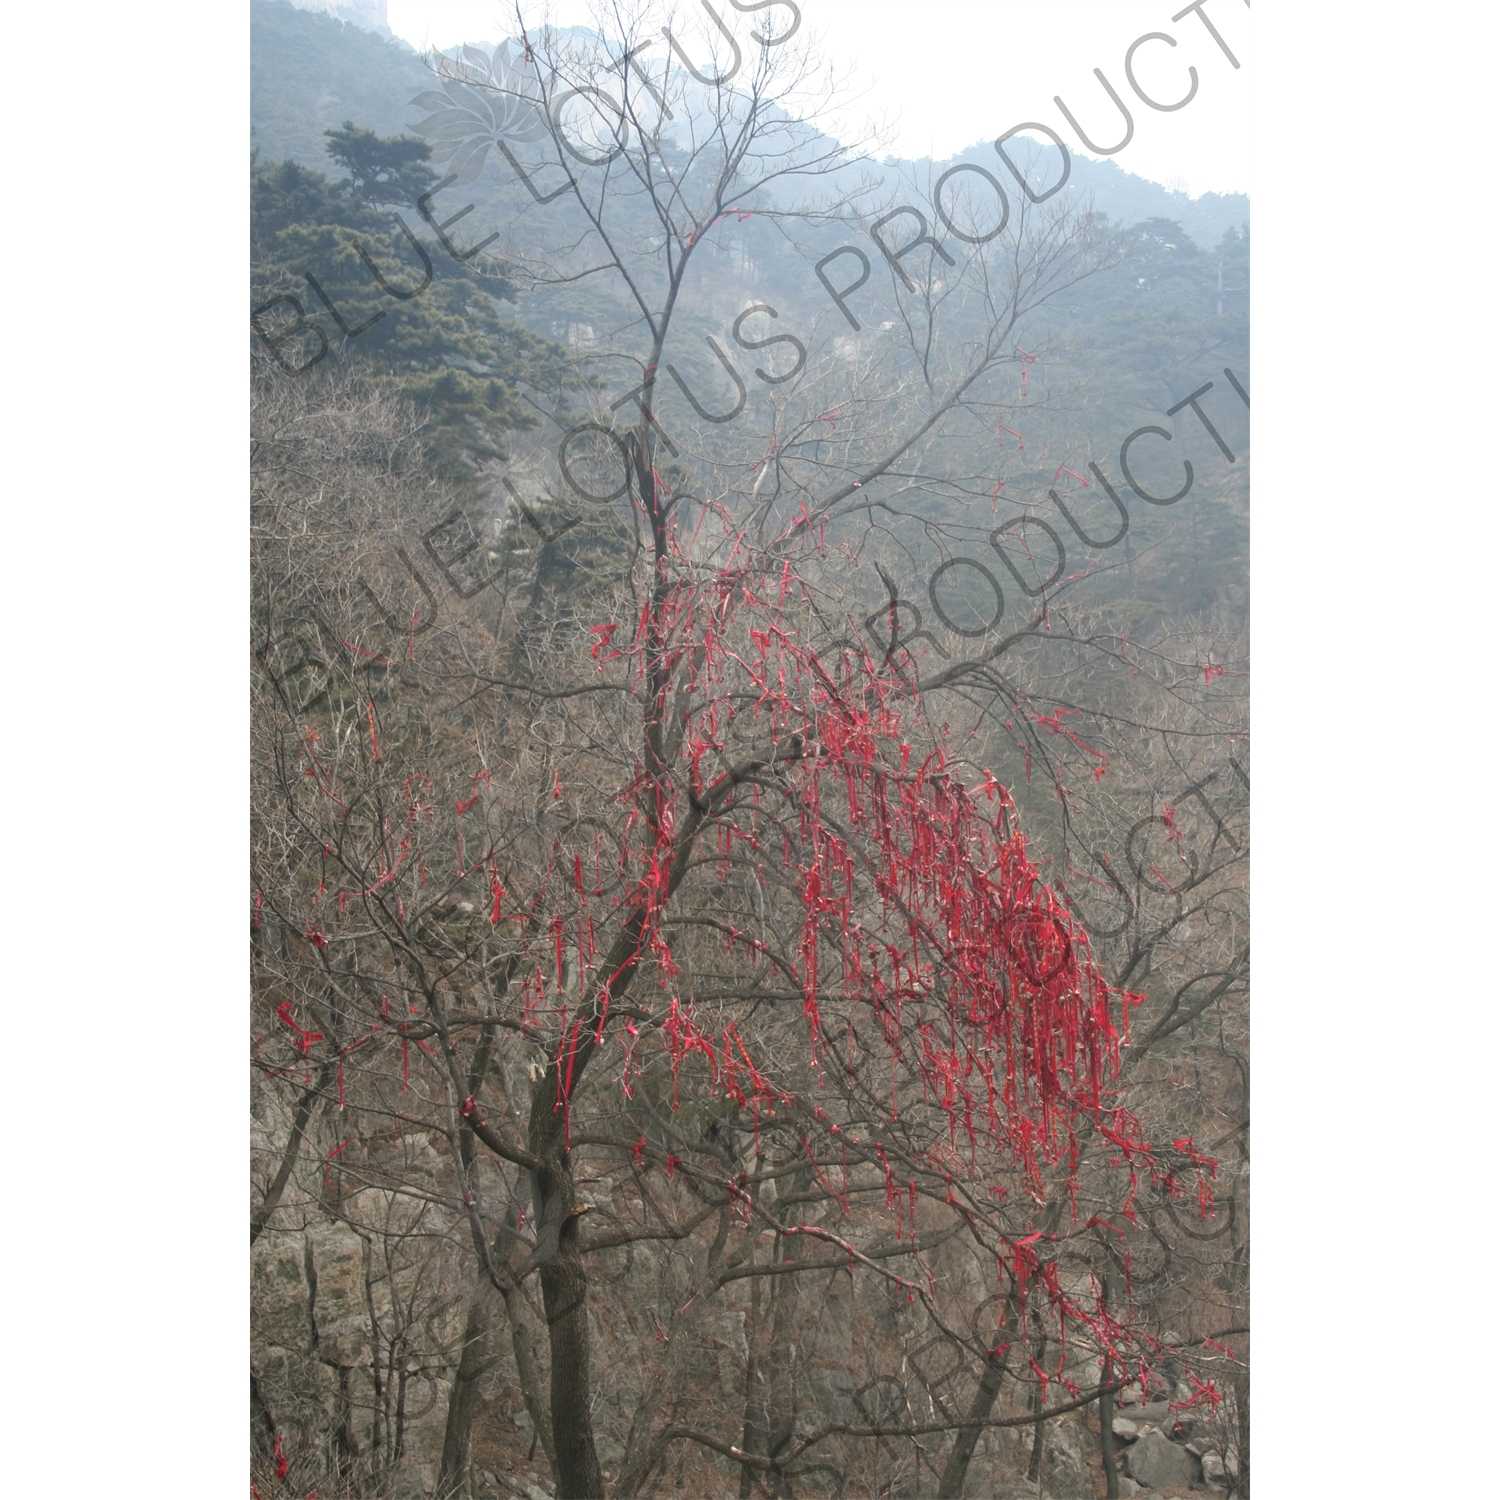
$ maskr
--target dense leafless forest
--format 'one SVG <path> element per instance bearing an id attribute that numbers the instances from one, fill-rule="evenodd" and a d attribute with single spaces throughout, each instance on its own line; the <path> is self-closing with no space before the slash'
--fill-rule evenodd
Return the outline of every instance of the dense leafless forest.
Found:
<path id="1" fill-rule="evenodd" d="M 938 1496 L 1249 1492 L 1248 224 L 1200 246 L 1174 219 L 1127 220 L 1100 207 L 1063 142 L 1017 133 L 942 165 L 902 163 L 819 128 L 836 77 L 793 6 L 617 4 L 590 31 L 545 29 L 406 61 L 422 73 L 397 136 L 352 119 L 329 128 L 327 171 L 257 156 L 252 168 L 251 1459 L 258 1495 Z M 356 45 L 280 7 L 274 57 Z"/>

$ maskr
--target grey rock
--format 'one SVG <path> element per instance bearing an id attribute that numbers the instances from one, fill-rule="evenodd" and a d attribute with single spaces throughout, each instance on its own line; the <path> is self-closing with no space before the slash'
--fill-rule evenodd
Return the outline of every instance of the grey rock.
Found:
<path id="1" fill-rule="evenodd" d="M 549 1491 L 555 1494 L 555 1489 L 549 1484 L 549 1489 L 545 1490 L 532 1481 L 508 1476 L 503 1481 L 515 1494 L 522 1497 L 526 1500 L 549 1500 Z"/>
<path id="2" fill-rule="evenodd" d="M 443 1444 L 452 1381 L 440 1378 L 412 1376 L 408 1378 L 405 1432 L 408 1455 L 413 1460 L 419 1459 L 431 1469 L 429 1492 L 435 1487 Z"/>
<path id="3" fill-rule="evenodd" d="M 1198 1462 L 1182 1447 L 1172 1443 L 1158 1432 L 1151 1432 L 1140 1437 L 1124 1456 L 1124 1464 L 1130 1477 L 1148 1488 L 1159 1488 L 1193 1482 L 1198 1476 Z"/>
<path id="4" fill-rule="evenodd" d="M 253 1311 L 253 1340 L 282 1349 L 310 1350 L 312 1334 L 309 1310 L 310 1298 L 301 1236 L 272 1232 L 263 1233 L 251 1250 L 251 1304 Z"/>
<path id="5" fill-rule="evenodd" d="M 1140 1432 L 1136 1424 L 1127 1418 L 1115 1417 L 1112 1424 L 1112 1432 L 1115 1437 L 1126 1442 L 1135 1442 Z"/>
<path id="6" fill-rule="evenodd" d="M 358 1235 L 341 1224 L 309 1231 L 305 1237 L 312 1264 L 315 1285 L 312 1308 L 317 1340 L 317 1357 L 324 1363 L 350 1368 L 363 1365 L 369 1359 L 369 1321 L 364 1282 L 364 1246 Z"/>
<path id="7" fill-rule="evenodd" d="M 1227 1484 L 1227 1470 L 1223 1459 L 1218 1453 L 1210 1452 L 1202 1456 L 1202 1470 L 1205 1481 L 1214 1484 Z"/>
<path id="8" fill-rule="evenodd" d="M 1092 1481 L 1084 1462 L 1081 1442 L 1077 1431 L 1071 1423 L 1056 1421 L 1046 1424 L 1043 1440 L 1043 1476 L 1048 1494 L 1055 1500 L 1092 1500 Z"/>
<path id="9" fill-rule="evenodd" d="M 1127 1476 L 1121 1475 L 1118 1480 L 1119 1494 L 1123 1497 L 1136 1495 L 1142 1490 L 1139 1483 Z"/>
<path id="10" fill-rule="evenodd" d="M 438 1464 L 403 1463 L 393 1493 L 393 1500 L 426 1500 L 435 1488 L 438 1475 Z"/>

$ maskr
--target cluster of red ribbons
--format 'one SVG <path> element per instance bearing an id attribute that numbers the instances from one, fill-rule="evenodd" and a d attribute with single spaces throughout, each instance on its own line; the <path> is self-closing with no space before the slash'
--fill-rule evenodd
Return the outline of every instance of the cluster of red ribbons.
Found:
<path id="1" fill-rule="evenodd" d="M 622 649 L 640 679 L 665 683 L 682 662 L 693 694 L 683 731 L 689 792 L 697 805 L 714 807 L 719 852 L 726 871 L 737 841 L 766 856 L 760 789 L 735 790 L 706 770 L 732 761 L 733 719 L 748 707 L 772 745 L 784 748 L 787 782 L 775 833 L 788 875 L 802 895 L 803 919 L 792 975 L 801 987 L 811 1063 L 821 1070 L 830 1060 L 819 997 L 838 992 L 864 1006 L 889 1055 L 894 1079 L 904 1066 L 947 1118 L 949 1145 L 980 1175 L 1019 1168 L 1037 1192 L 1044 1166 L 1077 1157 L 1072 1121 L 1079 1111 L 1097 1111 L 1137 997 L 1113 995 L 1091 962 L 1086 936 L 1031 862 L 1009 793 L 990 776 L 970 791 L 940 746 L 919 765 L 912 765 L 900 684 L 852 649 L 828 663 L 804 646 L 783 613 L 801 598 L 789 560 L 770 599 L 759 597 L 742 574 L 728 570 L 704 586 L 680 578 L 637 623 L 634 639 Z M 639 872 L 629 900 L 642 917 L 639 951 L 653 956 L 661 984 L 673 990 L 678 964 L 658 917 L 670 892 L 678 793 L 669 781 L 640 773 L 630 789 L 636 838 L 622 858 Z M 708 1070 L 711 1084 L 751 1111 L 785 1096 L 765 1077 L 732 1027 L 710 1035 L 675 994 L 661 1026 L 674 1078 L 694 1054 Z M 1105 758 L 1062 722 L 1061 712 L 1038 720 L 1101 761 Z M 762 947 L 754 935 L 730 927 L 726 943 L 755 961 Z M 563 1035 L 558 1054 L 564 1108 L 571 1041 Z M 888 1206 L 900 1197 L 882 1147 Z M 1143 1151 L 1137 1127 L 1120 1115 L 1116 1127 Z M 739 632 L 732 616 L 745 607 L 758 618 Z M 873 879 L 874 911 L 861 878 Z"/>
<path id="2" fill-rule="evenodd" d="M 527 1030 L 545 1013 L 557 1016 L 554 1066 L 565 1131 L 580 1058 L 602 1043 L 618 979 L 646 962 L 664 995 L 659 1029 L 672 1072 L 674 1107 L 683 1066 L 706 1069 L 710 1086 L 755 1118 L 776 1105 L 802 1107 L 754 1057 L 734 1024 L 707 1024 L 683 993 L 674 935 L 664 916 L 683 873 L 678 830 L 709 823 L 697 847 L 717 853 L 721 881 L 747 852 L 757 881 L 774 859 L 801 901 L 801 926 L 791 953 L 772 956 L 762 937 L 723 922 L 723 946 L 755 967 L 774 962 L 799 990 L 813 1071 L 843 1067 L 844 1036 L 825 1029 L 823 1006 L 837 997 L 849 1013 L 847 1068 L 883 1048 L 890 1067 L 892 1118 L 902 1112 L 902 1077 L 944 1118 L 946 1140 L 907 1160 L 944 1176 L 954 1211 L 1004 1195 L 1017 1176 L 1032 1201 L 1045 1202 L 1044 1168 L 1062 1166 L 1072 1191 L 1079 1159 L 1078 1120 L 1089 1116 L 1130 1178 L 1120 1215 L 1133 1221 L 1138 1167 L 1172 1191 L 1179 1191 L 1128 1111 L 1105 1104 L 1138 996 L 1111 990 L 1093 962 L 1087 936 L 1032 861 L 1010 792 L 987 772 L 976 786 L 941 734 L 918 763 L 905 736 L 922 711 L 910 682 L 848 641 L 825 658 L 802 642 L 799 619 L 809 593 L 786 554 L 776 582 L 757 589 L 746 537 L 730 532 L 729 558 L 714 577 L 686 565 L 670 568 L 634 622 L 593 625 L 592 660 L 622 663 L 660 722 L 681 710 L 682 780 L 641 763 L 620 797 L 627 807 L 618 863 L 625 889 L 614 899 L 631 947 L 612 974 L 597 972 L 591 902 L 604 893 L 598 868 L 586 883 L 582 855 L 556 847 L 531 910 L 548 956 L 519 981 Z M 1021 1288 L 1040 1282 L 1061 1319 L 1082 1319 L 1124 1367 L 1118 1324 L 1065 1295 L 1040 1232 L 1027 1232 L 1008 1248 L 1004 1263 Z M 825 1192 L 848 1204 L 850 1143 L 820 1109 L 802 1117 L 803 1147 Z M 898 1234 L 916 1236 L 917 1181 L 903 1195 L 883 1142 L 863 1146 L 878 1159 Z M 490 776 L 481 770 L 455 805 L 460 873 L 466 873 L 461 826 Z M 1035 722 L 1106 763 L 1055 711 Z M 1213 1164 L 1187 1141 L 1176 1145 L 1198 1171 L 1202 1213 Z M 822 546 L 805 509 L 781 539 Z M 504 892 L 490 851 L 491 921 L 499 923 Z M 626 1020 L 624 1089 L 640 1031 Z M 320 1035 L 304 1031 L 281 1009 L 304 1054 Z M 309 774 L 334 795 L 309 741 Z M 746 771 L 746 745 L 767 747 Z M 645 1136 L 629 1154 L 644 1166 Z"/>

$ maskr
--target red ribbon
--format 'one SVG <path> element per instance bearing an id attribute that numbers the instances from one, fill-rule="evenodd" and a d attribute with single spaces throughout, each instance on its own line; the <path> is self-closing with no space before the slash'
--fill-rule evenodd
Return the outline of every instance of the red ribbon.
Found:
<path id="1" fill-rule="evenodd" d="M 1022 363 L 1021 369 L 1023 392 L 1023 401 L 1027 393 L 1027 377 L 1030 364 L 1037 362 L 1038 356 L 1027 352 L 1017 346 L 1013 346 L 1015 352 L 1021 357 Z"/>
<path id="2" fill-rule="evenodd" d="M 325 1159 L 324 1180 L 324 1189 L 328 1189 L 330 1178 L 330 1165 L 333 1159 L 340 1155 L 358 1137 L 351 1137 L 329 1152 Z"/>
<path id="3" fill-rule="evenodd" d="M 291 1014 L 291 1002 L 282 1002 L 277 1009 L 276 1014 L 290 1029 L 298 1033 L 295 1043 L 306 1057 L 314 1042 L 324 1039 L 321 1032 L 309 1032 L 296 1023 Z"/>

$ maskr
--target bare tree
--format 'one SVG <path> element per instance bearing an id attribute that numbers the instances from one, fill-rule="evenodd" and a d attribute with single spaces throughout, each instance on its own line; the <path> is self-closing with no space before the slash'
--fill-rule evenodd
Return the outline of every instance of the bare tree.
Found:
<path id="1" fill-rule="evenodd" d="M 1243 1280 L 1221 1286 L 1225 1323 L 1162 1345 L 1163 1318 L 1208 1292 L 1178 1251 L 1215 1209 L 1199 1117 L 1223 1122 L 1239 1048 L 1241 835 L 1203 799 L 1206 745 L 1244 726 L 1185 692 L 1230 633 L 1130 642 L 1081 577 L 1028 559 L 1030 512 L 1001 520 L 992 448 L 1043 405 L 1049 306 L 1121 253 L 1086 205 L 1005 198 L 1001 231 L 930 183 L 927 212 L 895 199 L 809 123 L 814 54 L 790 36 L 740 45 L 706 72 L 675 25 L 661 62 L 645 58 L 645 12 L 613 10 L 605 46 L 546 32 L 513 51 L 439 59 L 429 134 L 450 142 L 456 187 L 499 138 L 527 212 L 537 281 L 598 283 L 625 311 L 608 347 L 581 354 L 596 405 L 548 451 L 515 445 L 508 514 L 476 519 L 420 480 L 416 420 L 342 370 L 302 394 L 265 369 L 257 434 L 255 841 L 258 1024 L 293 1120 L 252 1232 L 265 1232 L 301 1152 L 331 1110 L 356 1128 L 338 1171 L 359 1172 L 365 1214 L 383 1187 L 369 1147 L 378 1129 L 437 1142 L 423 1201 L 476 1267 L 452 1338 L 440 1488 L 464 1484 L 480 1384 L 501 1356 L 500 1309 L 528 1412 L 564 1495 L 603 1495 L 596 1321 L 607 1330 L 622 1413 L 608 1459 L 617 1494 L 644 1493 L 690 1449 L 736 1465 L 742 1497 L 822 1468 L 839 1482 L 896 1465 L 943 1494 L 958 1494 L 982 1432 L 1028 1428 L 1098 1402 L 1108 1444 L 1110 1392 L 1239 1321 Z M 744 314 L 694 286 L 722 224 L 749 221 L 812 249 L 823 301 L 806 344 L 740 373 Z M 903 580 L 957 565 L 1026 601 L 1018 618 L 926 584 L 961 628 L 929 629 Z M 824 274 L 864 263 L 881 325 L 867 342 L 850 284 Z M 1170 1101 L 1183 1055 L 1204 1070 L 1183 1132 Z M 391 1342 L 378 1407 L 389 1461 L 398 1456 L 387 1399 L 402 1378 Z M 1159 1310 L 1119 1287 L 1145 1244 Z M 534 1349 L 527 1289 L 539 1284 L 547 1339 Z M 1073 499 L 1073 530 L 1101 538 L 1097 515 Z M 1180 772 L 1198 799 L 1167 816 Z M 1026 796 L 1033 765 L 1056 805 Z"/>

